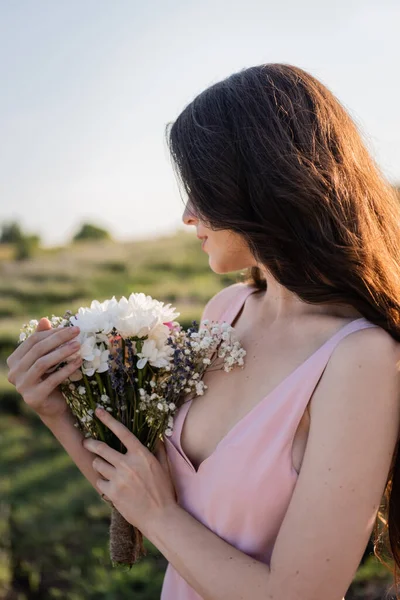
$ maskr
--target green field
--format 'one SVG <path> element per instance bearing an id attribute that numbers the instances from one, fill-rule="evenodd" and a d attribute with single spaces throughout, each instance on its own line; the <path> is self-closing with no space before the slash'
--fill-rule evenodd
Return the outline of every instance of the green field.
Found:
<path id="1" fill-rule="evenodd" d="M 175 235 L 146 241 L 125 243 L 101 242 L 83 242 L 69 246 L 38 251 L 34 258 L 23 261 L 13 260 L 12 247 L 0 247 L 0 582 L 0 600 L 132 600 L 158 600 L 166 566 L 166 559 L 146 539 L 147 555 L 129 571 L 114 570 L 109 562 L 108 542 L 109 508 L 82 475 L 51 433 L 24 403 L 6 377 L 6 357 L 14 350 L 21 325 L 33 318 L 63 314 L 68 309 L 75 311 L 82 305 L 89 305 L 93 298 L 101 301 L 114 295 L 118 297 L 135 292 L 143 292 L 172 305 L 181 313 L 179 319 L 186 328 L 194 319 L 199 322 L 202 310 L 209 298 L 222 288 L 241 279 L 241 273 L 220 276 L 213 273 L 196 237 L 186 232 L 180 232 Z M 369 553 L 369 546 L 346 599 L 374 600 L 383 596 L 392 576 Z"/>

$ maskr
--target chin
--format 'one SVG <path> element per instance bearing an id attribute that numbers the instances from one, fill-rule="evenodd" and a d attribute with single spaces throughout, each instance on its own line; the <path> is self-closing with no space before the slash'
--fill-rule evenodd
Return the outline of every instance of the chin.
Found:
<path id="1" fill-rule="evenodd" d="M 242 262 L 238 263 L 234 263 L 227 261 L 219 260 L 217 259 L 213 260 L 213 256 L 209 255 L 209 265 L 211 269 L 214 273 L 222 275 L 223 274 L 231 273 L 237 271 L 239 271 L 246 268 L 248 265 L 242 263 Z"/>

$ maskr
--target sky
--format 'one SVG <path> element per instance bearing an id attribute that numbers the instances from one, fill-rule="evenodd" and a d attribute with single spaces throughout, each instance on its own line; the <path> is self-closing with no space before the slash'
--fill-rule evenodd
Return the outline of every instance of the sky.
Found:
<path id="1" fill-rule="evenodd" d="M 211 84 L 243 68 L 272 61 L 297 65 L 321 80 L 341 101 L 361 130 L 366 145 L 390 183 L 400 183 L 399 41 L 400 7 L 398 0 L 321 0 L 242 1 L 230 0 L 67 0 L 0 0 L 0 224 L 17 219 L 26 233 L 40 234 L 44 247 L 67 243 L 85 220 L 108 229 L 116 240 L 126 241 L 167 234 L 179 229 L 190 229 L 181 220 L 184 206 L 165 140 L 165 128 L 196 95 Z"/>

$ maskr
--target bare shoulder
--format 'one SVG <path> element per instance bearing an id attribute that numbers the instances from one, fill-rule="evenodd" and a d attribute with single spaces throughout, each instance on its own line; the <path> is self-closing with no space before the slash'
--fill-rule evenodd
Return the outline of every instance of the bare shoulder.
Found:
<path id="1" fill-rule="evenodd" d="M 328 377 L 336 375 L 340 372 L 344 374 L 353 372 L 353 370 L 364 370 L 364 377 L 383 380 L 387 377 L 395 378 L 399 369 L 400 351 L 400 343 L 395 340 L 389 333 L 382 328 L 378 327 L 371 327 L 354 331 L 341 340 L 333 352 L 327 366 Z"/>
<path id="2" fill-rule="evenodd" d="M 201 318 L 201 324 L 206 319 L 211 320 L 218 320 L 221 314 L 243 288 L 247 287 L 247 284 L 240 282 L 234 283 L 220 290 L 209 299 L 204 308 Z"/>
<path id="3" fill-rule="evenodd" d="M 328 410 L 328 388 L 334 389 L 336 395 L 341 394 L 343 398 L 347 395 L 353 395 L 352 407 L 355 412 L 367 408 L 367 402 L 379 401 L 378 407 L 381 411 L 386 409 L 400 422 L 400 344 L 386 331 L 378 326 L 354 331 L 341 340 L 332 353 L 310 404 L 310 411 L 311 417 L 319 411 Z M 370 406 L 370 415 L 372 416 L 374 408 Z"/>
<path id="4" fill-rule="evenodd" d="M 279 532 L 271 559 L 271 592 L 272 596 L 313 600 L 342 598 L 351 583 L 371 534 L 379 505 L 384 491 L 399 432 L 400 417 L 399 344 L 383 328 L 371 327 L 351 332 L 337 344 L 314 391 L 309 434 L 303 462 L 289 506 Z M 293 544 L 293 540 L 301 540 L 301 553 L 297 543 Z"/>

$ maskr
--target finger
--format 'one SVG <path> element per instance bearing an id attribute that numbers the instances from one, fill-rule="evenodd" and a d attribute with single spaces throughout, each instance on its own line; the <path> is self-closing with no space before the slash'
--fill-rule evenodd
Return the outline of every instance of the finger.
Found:
<path id="1" fill-rule="evenodd" d="M 159 439 L 156 446 L 156 457 L 159 461 L 163 469 L 171 475 L 170 466 L 168 455 L 165 447 L 165 443 L 161 440 Z"/>
<path id="2" fill-rule="evenodd" d="M 92 463 L 94 469 L 106 479 L 110 480 L 114 477 L 116 472 L 116 468 L 108 462 L 97 456 Z"/>
<path id="3" fill-rule="evenodd" d="M 71 342 L 45 355 L 39 357 L 30 368 L 24 368 L 23 361 L 17 366 L 16 371 L 23 374 L 23 387 L 28 388 L 43 382 L 48 378 L 48 375 L 56 371 L 56 367 L 63 362 L 70 362 L 81 357 L 76 355 L 79 350 L 80 346 L 79 342 L 72 343 Z"/>
<path id="4" fill-rule="evenodd" d="M 164 469 L 168 471 L 169 469 L 168 459 L 165 448 L 163 443 L 161 442 L 158 447 L 157 454 L 157 458 Z"/>
<path id="5" fill-rule="evenodd" d="M 23 342 L 18 344 L 16 348 L 10 356 L 8 356 L 6 362 L 9 367 L 11 367 L 19 361 L 25 356 L 38 340 L 43 338 L 54 333 L 54 330 L 36 332 L 31 335 Z"/>
<path id="6" fill-rule="evenodd" d="M 178 501 L 177 489 L 172 475 L 172 471 L 171 466 L 165 444 L 160 438 L 156 445 L 156 456 L 159 461 L 164 472 L 166 473 L 170 480 L 174 491 L 175 496 L 175 500 Z"/>
<path id="7" fill-rule="evenodd" d="M 123 444 L 128 450 L 138 451 L 139 449 L 143 450 L 144 446 L 132 432 L 124 425 L 113 417 L 105 410 L 100 408 L 96 408 L 95 414 L 116 436 Z"/>
<path id="8" fill-rule="evenodd" d="M 45 331 L 51 329 L 52 329 L 52 325 L 50 321 L 47 317 L 44 317 L 40 319 L 36 328 L 36 331 Z"/>
<path id="9" fill-rule="evenodd" d="M 93 453 L 103 458 L 109 463 L 115 467 L 119 465 L 124 456 L 123 454 L 112 448 L 104 442 L 90 438 L 85 438 L 82 443 L 84 447 Z"/>
<path id="10" fill-rule="evenodd" d="M 52 329 L 52 324 L 48 318 L 46 317 L 44 317 L 40 319 L 36 328 L 36 331 L 46 331 Z"/>
<path id="11" fill-rule="evenodd" d="M 165 458 L 165 448 L 164 443 L 159 437 L 155 445 L 154 454 L 161 464 L 162 464 L 162 462 Z"/>
<path id="12" fill-rule="evenodd" d="M 79 333 L 79 328 L 69 327 L 63 327 L 61 328 L 54 328 L 42 331 L 36 331 L 17 347 L 15 351 L 8 357 L 7 362 L 8 366 L 12 367 L 16 362 L 23 363 L 24 370 L 28 370 L 38 357 L 51 351 L 55 348 L 77 336 Z"/>
<path id="13" fill-rule="evenodd" d="M 17 368 L 22 372 L 26 372 L 30 382 L 35 382 L 48 370 L 78 351 L 80 347 L 80 343 L 76 337 L 80 331 L 67 331 L 73 329 L 70 327 L 65 327 L 66 331 L 61 330 L 57 331 L 59 335 L 55 334 L 39 341 L 25 355 L 20 361 Z M 39 332 L 32 335 L 40 335 L 48 332 Z"/>
<path id="14" fill-rule="evenodd" d="M 110 500 L 112 494 L 111 485 L 110 481 L 104 480 L 106 479 L 98 478 L 96 482 L 96 486 L 100 493 L 104 494 L 109 502 L 111 502 L 111 498 Z"/>
<path id="15" fill-rule="evenodd" d="M 49 395 L 55 388 L 63 382 L 82 365 L 83 360 L 80 356 L 57 371 L 51 374 L 42 382 L 38 386 L 38 390 L 44 397 Z"/>

